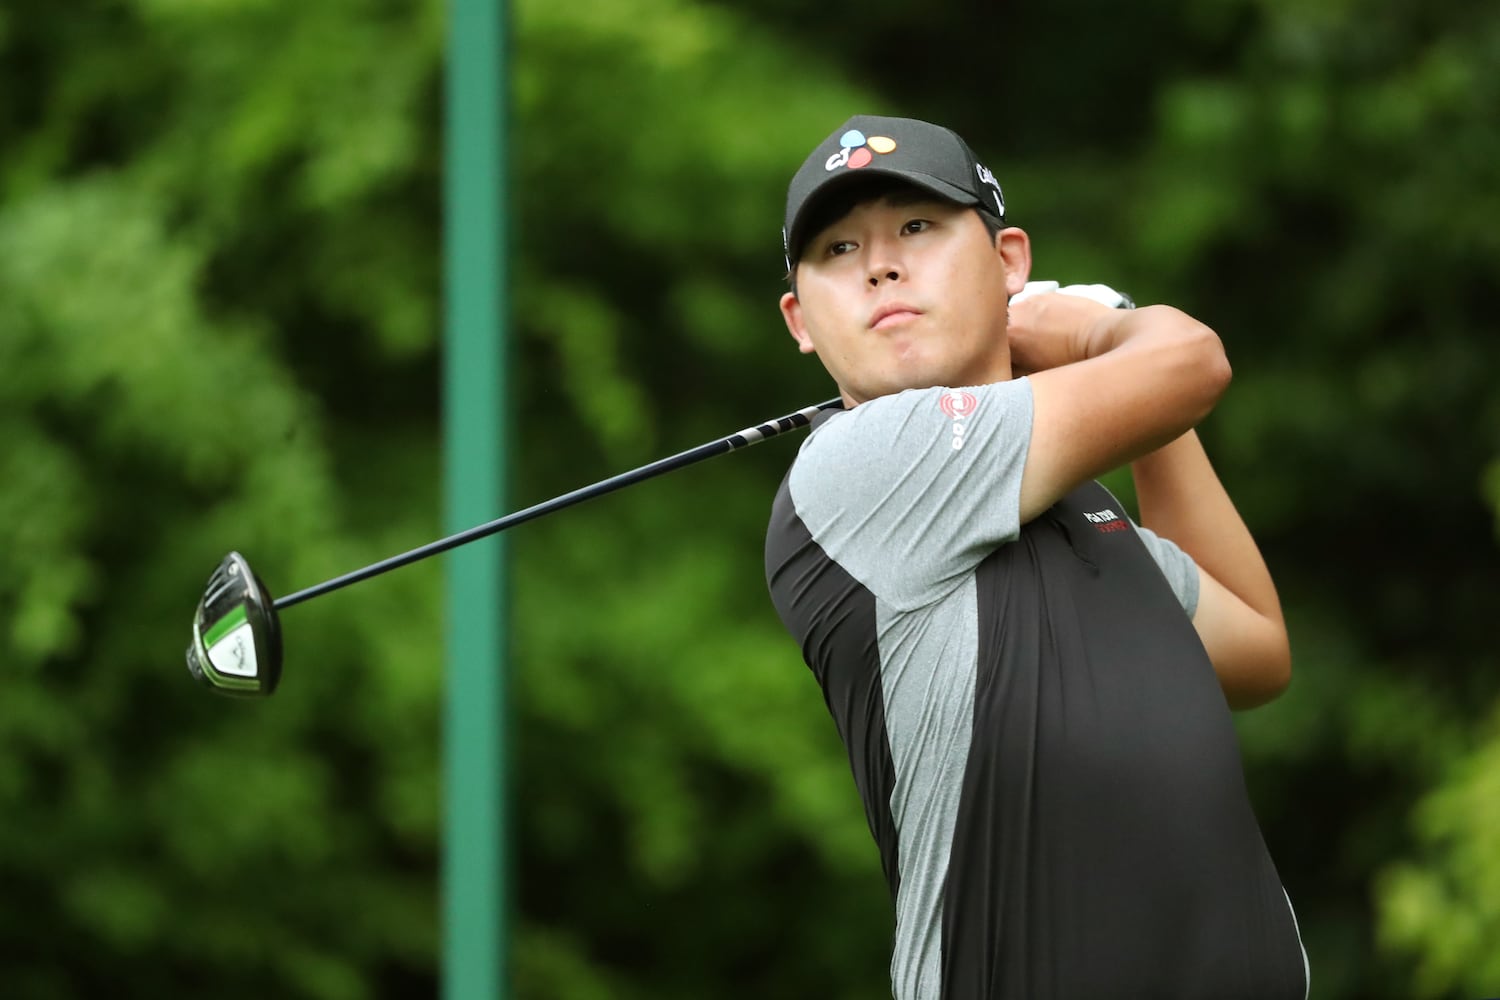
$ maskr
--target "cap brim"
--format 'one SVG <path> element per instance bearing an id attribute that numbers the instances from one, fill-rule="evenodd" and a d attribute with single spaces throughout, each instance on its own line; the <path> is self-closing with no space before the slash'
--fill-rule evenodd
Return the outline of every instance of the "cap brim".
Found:
<path id="1" fill-rule="evenodd" d="M 806 221 L 814 208 L 831 195 L 848 186 L 874 176 L 899 178 L 955 204 L 967 206 L 978 206 L 982 204 L 974 195 L 946 181 L 923 172 L 871 165 L 855 170 L 846 170 L 831 176 L 812 190 L 803 200 L 789 229 L 787 242 L 789 263 L 794 265 L 800 258 L 803 245 L 811 234 L 805 232 Z"/>

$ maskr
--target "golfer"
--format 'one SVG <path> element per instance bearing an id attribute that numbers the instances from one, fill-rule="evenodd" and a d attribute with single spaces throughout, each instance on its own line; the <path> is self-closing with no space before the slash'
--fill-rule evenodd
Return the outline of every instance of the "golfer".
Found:
<path id="1" fill-rule="evenodd" d="M 1275 588 L 1257 547 L 1211 467 L 1192 428 L 1210 412 L 1231 380 L 1223 345 L 1210 327 L 1165 304 L 1136 309 L 1101 285 L 1024 296 L 1032 260 L 1028 234 L 1007 224 L 1004 195 L 994 176 L 954 132 L 922 121 L 855 116 L 814 149 L 790 183 L 784 234 L 789 283 L 780 311 L 799 350 L 816 355 L 839 388 L 846 410 L 821 413 L 776 495 L 765 551 L 771 597 L 820 685 L 848 755 L 895 905 L 892 994 L 902 1000 L 1169 998 L 1271 1000 L 1305 997 L 1308 973 L 1294 914 L 1251 810 L 1230 712 L 1274 699 L 1290 682 L 1289 645 Z M 1094 477 L 1129 462 L 1137 489 L 1140 525 Z"/>

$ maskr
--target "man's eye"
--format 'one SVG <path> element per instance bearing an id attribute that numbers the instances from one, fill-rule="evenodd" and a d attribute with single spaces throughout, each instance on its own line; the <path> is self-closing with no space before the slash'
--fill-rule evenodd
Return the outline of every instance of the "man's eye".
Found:
<path id="1" fill-rule="evenodd" d="M 905 223 L 902 229 L 903 233 L 913 233 L 925 231 L 930 228 L 932 224 L 930 220 L 922 219 L 912 219 Z"/>

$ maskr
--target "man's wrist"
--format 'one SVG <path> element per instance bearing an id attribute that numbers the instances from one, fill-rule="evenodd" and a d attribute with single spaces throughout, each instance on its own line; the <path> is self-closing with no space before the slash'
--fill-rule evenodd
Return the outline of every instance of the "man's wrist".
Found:
<path id="1" fill-rule="evenodd" d="M 1130 336 L 1135 326 L 1131 321 L 1134 313 L 1112 308 L 1093 317 L 1084 325 L 1078 343 L 1078 360 L 1085 360 L 1099 356 L 1121 346 Z"/>

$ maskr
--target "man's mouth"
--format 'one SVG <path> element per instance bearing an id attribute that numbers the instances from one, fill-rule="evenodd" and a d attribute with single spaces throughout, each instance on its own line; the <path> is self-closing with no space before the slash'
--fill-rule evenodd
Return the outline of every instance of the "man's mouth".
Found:
<path id="1" fill-rule="evenodd" d="M 869 327 L 876 330 L 888 328 L 910 320 L 920 315 L 920 311 L 903 303 L 889 303 L 878 308 L 872 315 L 869 323 Z"/>

